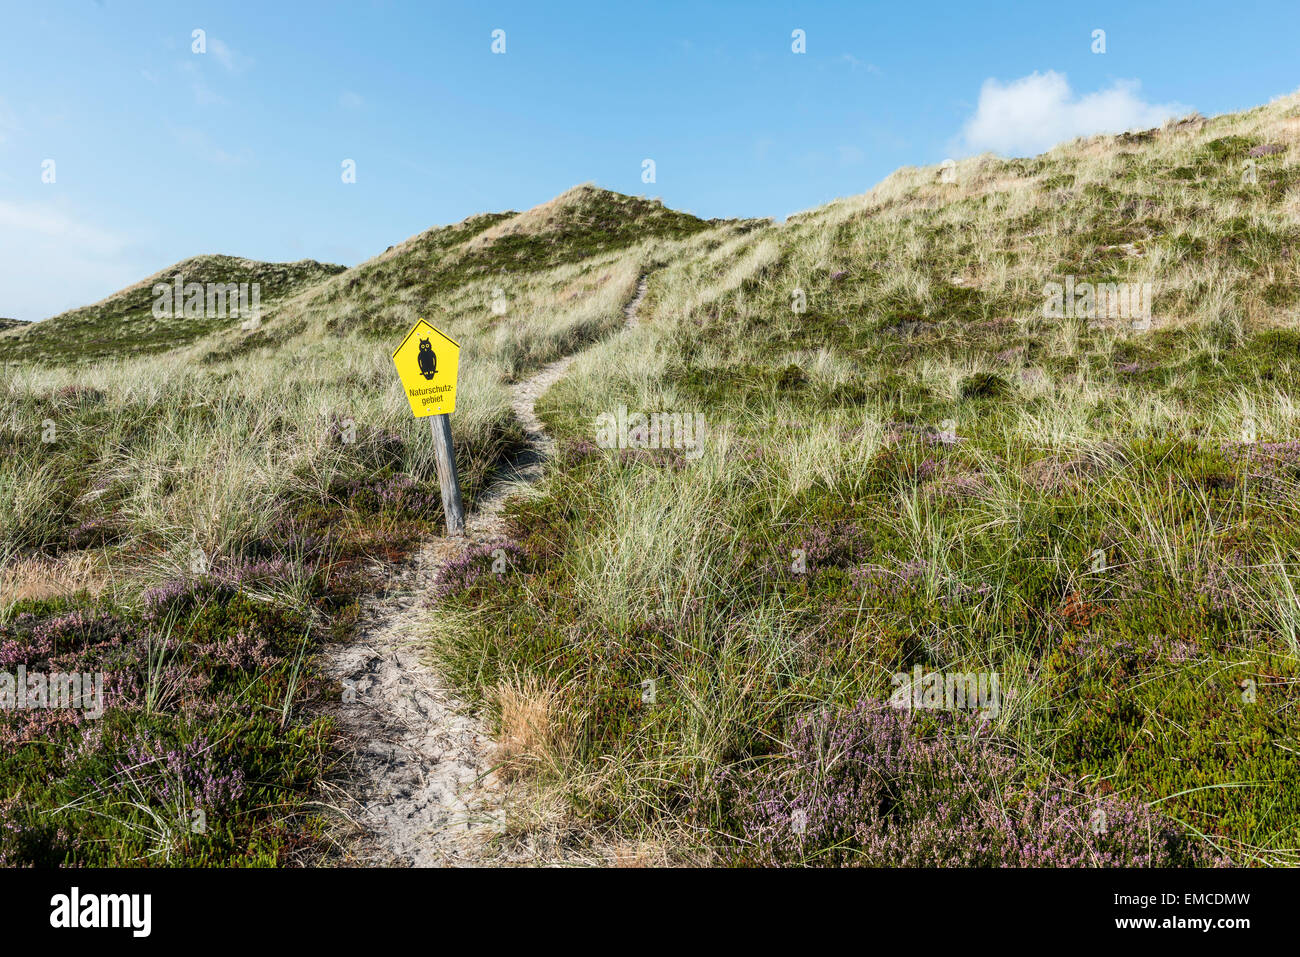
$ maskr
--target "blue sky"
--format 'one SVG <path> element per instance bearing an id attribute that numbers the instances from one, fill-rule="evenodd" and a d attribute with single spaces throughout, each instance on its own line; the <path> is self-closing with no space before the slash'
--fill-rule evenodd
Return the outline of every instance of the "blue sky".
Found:
<path id="1" fill-rule="evenodd" d="M 1255 106 L 1300 87 L 1300 3 L 1287 2 L 1028 3 L 933 0 L 922 3 L 511 3 L 67 2 L 7 3 L 0 29 L 0 315 L 34 320 L 97 299 L 191 254 L 224 253 L 276 261 L 310 258 L 352 265 L 415 233 L 481 211 L 528 208 L 582 181 L 650 197 L 703 216 L 784 216 L 840 196 L 864 192 L 898 166 L 926 164 L 984 150 L 1029 155 L 1073 135 L 1155 123 L 1173 111 L 1217 113 Z M 356 183 L 342 183 L 341 163 L 356 162 Z M 1092 53 L 1095 29 L 1105 29 L 1106 53 Z M 656 182 L 642 183 L 642 162 L 654 159 Z M 495 29 L 505 30 L 505 54 L 490 50 Z M 791 51 L 795 29 L 806 32 L 806 53 Z M 206 53 L 192 52 L 195 29 L 205 30 Z M 43 161 L 54 159 L 54 183 L 42 182 Z"/>

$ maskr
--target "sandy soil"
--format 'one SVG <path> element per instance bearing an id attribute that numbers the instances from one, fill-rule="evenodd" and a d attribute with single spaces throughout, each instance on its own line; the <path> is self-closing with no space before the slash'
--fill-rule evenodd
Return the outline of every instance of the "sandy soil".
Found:
<path id="1" fill-rule="evenodd" d="M 364 603 L 356 634 L 350 641 L 325 647 L 325 672 L 344 683 L 344 701 L 333 711 L 350 746 L 347 781 L 338 805 L 357 827 L 348 842 L 350 858 L 359 863 L 423 866 L 481 866 L 545 862 L 546 855 L 531 847 L 507 847 L 490 839 L 502 833 L 510 796 L 492 772 L 494 744 L 488 729 L 422 659 L 418 649 L 434 611 L 428 599 L 439 567 L 474 546 L 499 540 L 503 534 L 502 506 L 515 488 L 538 480 L 554 445 L 534 411 L 536 400 L 563 376 L 578 354 L 555 361 L 513 388 L 513 408 L 526 434 L 527 446 L 467 517 L 465 538 L 440 537 L 424 544 L 406 564 L 382 569 L 385 588 Z M 648 281 L 643 277 L 623 312 L 629 326 L 635 323 Z"/>

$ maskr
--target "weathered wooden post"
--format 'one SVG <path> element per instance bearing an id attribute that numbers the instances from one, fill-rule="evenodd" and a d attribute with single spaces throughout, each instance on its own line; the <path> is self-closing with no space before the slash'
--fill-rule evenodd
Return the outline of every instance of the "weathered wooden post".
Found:
<path id="1" fill-rule="evenodd" d="M 454 411 L 458 367 L 459 345 L 421 318 L 405 337 L 392 356 L 415 417 L 431 417 L 431 432 L 434 442 L 435 458 L 448 534 L 457 536 L 465 534 L 464 508 L 460 490 L 449 420 L 450 413 Z"/>
<path id="2" fill-rule="evenodd" d="M 433 415 L 430 420 L 435 452 L 436 464 L 441 490 L 442 501 L 446 518 L 448 534 L 455 536 L 464 535 L 464 510 L 455 461 L 454 450 L 448 413 Z"/>

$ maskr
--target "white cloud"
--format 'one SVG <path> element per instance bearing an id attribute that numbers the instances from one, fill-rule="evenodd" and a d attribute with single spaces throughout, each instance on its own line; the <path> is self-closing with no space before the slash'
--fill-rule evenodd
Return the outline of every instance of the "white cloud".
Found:
<path id="1" fill-rule="evenodd" d="M 227 105 L 229 101 L 224 97 L 213 90 L 202 81 L 197 79 L 191 86 L 196 104 L 201 105 Z"/>
<path id="2" fill-rule="evenodd" d="M 216 105 L 227 105 L 229 101 L 206 82 L 202 71 L 193 60 L 181 61 L 180 71 L 189 78 L 189 83 L 196 104 L 201 106 Z"/>
<path id="3" fill-rule="evenodd" d="M 844 62 L 848 63 L 851 70 L 855 71 L 860 69 L 864 69 L 870 73 L 878 75 L 882 72 L 879 67 L 872 63 L 866 62 L 848 53 L 843 53 L 840 58 Z"/>
<path id="4" fill-rule="evenodd" d="M 969 153 L 991 151 L 1006 155 L 1034 154 L 1076 137 L 1101 133 L 1115 133 L 1158 126 L 1168 118 L 1189 113 L 1191 108 L 1178 103 L 1148 104 L 1139 95 L 1140 83 L 1135 80 L 1118 80 L 1108 88 L 1079 96 L 1073 92 L 1066 77 L 1054 71 L 1035 73 L 1004 84 L 995 79 L 987 79 L 982 87 L 975 115 L 965 124 L 958 146 L 960 151 Z"/>
<path id="5" fill-rule="evenodd" d="M 0 201 L 0 227 L 16 230 L 25 230 L 32 236 L 58 240 L 98 254 L 115 253 L 125 246 L 125 240 L 116 234 L 74 219 L 54 205 L 45 203 L 23 204 Z"/>
<path id="6" fill-rule="evenodd" d="M 207 48 L 209 52 L 228 72 L 235 73 L 241 72 L 251 65 L 251 58 L 246 57 L 234 50 L 227 44 L 219 38 L 209 36 L 207 40 Z"/>
<path id="7" fill-rule="evenodd" d="M 59 204 L 44 202 L 22 204 L 0 200 L 0 316 L 33 320 L 44 318 L 73 307 L 92 303 L 149 274 L 130 254 L 128 238 L 75 216 Z"/>
<path id="8" fill-rule="evenodd" d="M 361 108 L 364 103 L 363 98 L 358 94 L 352 91 L 345 91 L 340 95 L 339 104 L 343 109 L 354 110 Z"/>

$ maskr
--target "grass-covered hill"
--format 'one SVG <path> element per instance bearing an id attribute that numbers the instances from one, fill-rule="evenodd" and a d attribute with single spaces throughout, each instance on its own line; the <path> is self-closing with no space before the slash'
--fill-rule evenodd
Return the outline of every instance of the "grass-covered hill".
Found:
<path id="1" fill-rule="evenodd" d="M 319 855 L 326 824 L 315 803 L 335 750 L 319 705 L 340 693 L 314 669 L 321 638 L 348 634 L 374 558 L 395 559 L 442 524 L 427 431 L 411 418 L 387 356 L 397 333 L 423 315 L 463 344 L 454 433 L 469 506 L 520 440 L 507 385 L 555 357 L 590 347 L 540 405 L 560 445 L 544 483 L 510 509 L 507 574 L 491 574 L 491 549 L 444 584 L 430 655 L 500 724 L 508 773 L 539 796 L 510 819 L 511 835 L 605 842 L 634 856 L 738 864 L 1294 864 L 1300 841 L 1299 713 L 1300 504 L 1300 98 L 1241 113 L 1064 144 L 1039 157 L 901 170 L 873 189 L 785 221 L 704 222 L 649 202 L 583 186 L 527 213 L 486 215 L 425 233 L 282 299 L 259 327 L 177 338 L 168 354 L 22 363 L 0 386 L 0 667 L 102 666 L 117 684 L 106 720 L 80 727 L 9 714 L 0 719 L 1 862 L 293 862 Z M 707 424 L 701 450 L 600 446 L 600 421 L 619 410 L 699 414 Z M 1001 693 L 994 710 L 889 708 L 896 675 L 995 676 Z M 1052 283 L 1151 286 L 1150 318 L 1044 314 Z M 638 328 L 624 331 L 621 310 L 643 274 L 650 278 Z M 196 805 L 208 816 L 204 833 L 170 824 Z"/>
<path id="2" fill-rule="evenodd" d="M 506 380 L 607 334 L 622 320 L 618 304 L 629 294 L 646 262 L 647 250 L 699 234 L 753 227 L 754 223 L 711 223 L 666 208 L 659 202 L 582 185 L 526 212 L 486 214 L 417 235 L 289 300 L 252 334 L 235 328 L 214 339 L 207 361 L 258 350 L 277 351 L 289 340 L 358 336 L 369 343 L 390 342 L 421 317 L 430 320 L 458 339 L 484 340 L 470 348 L 490 354 L 489 365 L 502 370 Z"/>
<path id="3" fill-rule="evenodd" d="M 225 315 L 185 316 L 183 307 L 169 310 L 167 315 L 155 316 L 155 284 L 173 283 L 179 275 L 186 284 L 259 284 L 261 311 L 266 312 L 288 297 L 341 271 L 346 267 L 305 260 L 294 263 L 268 263 L 221 255 L 204 255 L 183 260 L 92 305 L 78 308 L 36 323 L 26 323 L 7 332 L 0 323 L 0 359 L 41 361 L 50 363 L 69 362 L 165 351 L 189 344 L 222 329 L 240 325 L 241 319 L 228 307 Z"/>
<path id="4" fill-rule="evenodd" d="M 0 331 L 13 328 L 18 328 L 26 325 L 27 323 L 21 320 L 6 318 L 0 318 Z"/>
<path id="5" fill-rule="evenodd" d="M 465 297 L 476 296 L 480 324 L 517 323 L 518 309 L 502 309 L 501 302 L 531 296 L 522 288 L 551 283 L 553 277 L 587 275 L 598 265 L 618 261 L 629 249 L 651 241 L 686 237 L 711 228 L 711 223 L 665 208 L 662 203 L 582 185 L 528 211 L 478 215 L 453 226 L 435 228 L 407 240 L 297 297 L 255 342 L 271 340 L 309 328 L 322 328 L 333 334 L 357 332 L 364 335 L 390 337 L 404 331 L 419 317 L 452 321 L 472 309 Z M 570 288 L 561 306 L 578 298 Z"/>
<path id="6" fill-rule="evenodd" d="M 565 440 L 542 497 L 518 506 L 513 526 L 519 573 L 479 576 L 445 607 L 430 643 L 459 682 L 506 708 L 501 727 L 541 726 L 512 740 L 519 767 L 566 797 L 575 834 L 597 822 L 634 845 L 649 841 L 699 860 L 781 863 L 950 864 L 1293 863 L 1300 843 L 1300 712 L 1298 708 L 1300 433 L 1300 101 L 1294 96 L 1242 114 L 1184 121 L 1159 130 L 1074 141 L 1033 159 L 970 158 L 949 175 L 939 168 L 901 170 L 870 192 L 722 241 L 701 233 L 651 276 L 640 329 L 597 345 L 544 400 L 548 419 Z M 701 413 L 709 426 L 701 457 L 670 449 L 597 447 L 598 418 L 618 409 Z M 1002 705 L 986 720 L 962 710 L 900 711 L 881 705 L 918 666 L 923 674 L 997 676 Z M 1151 320 L 1044 316 L 1049 283 L 1152 284 Z"/>
<path id="7" fill-rule="evenodd" d="M 644 271 L 668 256 L 674 233 L 713 228 L 648 201 L 582 189 L 544 214 L 490 215 L 428 232 L 264 308 L 259 328 L 172 327 L 143 354 L 128 336 L 87 332 L 86 348 L 50 355 L 0 341 L 0 570 L 0 669 L 105 671 L 111 678 L 103 721 L 39 712 L 0 713 L 0 815 L 0 863 L 280 863 L 320 857 L 328 821 L 317 802 L 336 753 L 324 706 L 340 693 L 319 676 L 315 655 L 325 637 L 347 635 L 378 560 L 395 560 L 443 526 L 428 424 L 412 418 L 388 356 L 404 323 L 427 314 L 463 345 L 454 436 L 463 491 L 469 508 L 523 438 L 510 407 L 509 381 L 622 327 L 622 309 Z M 410 284 L 439 276 L 445 293 L 422 303 Z M 514 217 L 510 232 L 469 251 L 466 241 Z M 183 823 L 192 809 L 204 810 L 210 826 L 198 833 Z M 511 243 L 510 269 L 491 257 L 495 242 Z M 585 240 L 568 223 L 578 217 L 596 232 Z M 166 273 L 139 284 L 146 295 Z M 222 782 L 195 792 L 196 781 Z"/>

